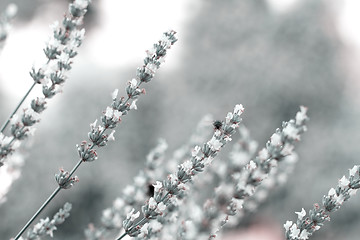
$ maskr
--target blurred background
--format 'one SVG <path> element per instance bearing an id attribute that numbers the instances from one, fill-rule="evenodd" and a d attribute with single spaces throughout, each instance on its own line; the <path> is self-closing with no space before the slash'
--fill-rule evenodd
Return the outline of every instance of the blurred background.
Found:
<path id="1" fill-rule="evenodd" d="M 158 138 L 163 137 L 169 143 L 168 155 L 187 141 L 197 123 L 205 114 L 210 113 L 217 119 L 222 119 L 238 102 L 245 106 L 243 120 L 253 138 L 263 146 L 281 122 L 293 118 L 300 105 L 308 106 L 310 120 L 308 128 L 296 150 L 300 157 L 295 171 L 284 187 L 272 192 L 268 201 L 235 232 L 227 235 L 225 239 L 282 239 L 285 220 L 296 220 L 295 211 L 312 208 L 313 203 L 321 202 L 322 198 L 352 166 L 359 163 L 360 124 L 359 69 L 356 64 L 359 58 L 360 34 L 358 28 L 360 4 L 355 1 L 295 0 L 268 0 L 154 1 L 137 0 L 127 1 L 94 0 L 85 19 L 86 37 L 61 94 L 50 101 L 34 136 L 23 146 L 22 151 L 26 157 L 21 178 L 14 182 L 7 196 L 7 201 L 0 206 L 0 239 L 9 239 L 20 229 L 56 186 L 54 175 L 60 166 L 70 171 L 78 159 L 75 145 L 86 139 L 89 126 L 111 102 L 111 92 L 118 87 L 123 96 L 126 83 L 134 77 L 136 68 L 141 65 L 147 49 L 168 29 L 176 29 L 179 40 L 168 54 L 166 62 L 157 73 L 154 80 L 145 87 L 147 92 L 138 102 L 138 110 L 125 117 L 117 129 L 115 142 L 98 151 L 99 160 L 82 166 L 77 173 L 81 181 L 70 190 L 62 191 L 41 216 L 52 215 L 67 201 L 73 204 L 72 216 L 55 232 L 54 239 L 84 239 L 83 231 L 90 221 L 99 224 L 102 209 L 109 207 L 125 185 L 132 182 L 132 177 L 143 167 L 146 155 L 156 144 Z M 56 20 L 60 21 L 67 8 L 68 1 L 50 0 L 16 0 L 19 11 L 0 57 L 0 123 L 4 121 L 33 82 L 28 73 L 32 66 L 43 62 L 43 48 L 51 31 L 48 26 Z M 332 220 L 314 235 L 312 239 L 358 239 L 360 225 L 359 196 L 355 196 L 332 216 Z M 4 9 L 10 1 L 0 0 L 0 9 Z M 226 150 L 220 157 L 226 157 Z"/>

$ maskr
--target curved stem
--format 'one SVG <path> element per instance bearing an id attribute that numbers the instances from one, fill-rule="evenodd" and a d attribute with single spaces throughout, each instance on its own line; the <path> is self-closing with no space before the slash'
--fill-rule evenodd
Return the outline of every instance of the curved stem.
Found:
<path id="1" fill-rule="evenodd" d="M 1 128 L 1 132 L 2 134 L 8 125 L 11 119 L 16 113 L 29 94 L 32 90 L 36 84 L 35 80 L 34 82 L 27 92 L 18 104 L 15 109 L 8 118 Z"/>
<path id="2" fill-rule="evenodd" d="M 57 187 L 55 190 L 43 204 L 38 210 L 27 223 L 16 236 L 14 239 L 14 240 L 18 240 L 20 237 L 30 225 L 42 211 L 50 202 L 57 194 L 61 189 L 60 187 Z"/>

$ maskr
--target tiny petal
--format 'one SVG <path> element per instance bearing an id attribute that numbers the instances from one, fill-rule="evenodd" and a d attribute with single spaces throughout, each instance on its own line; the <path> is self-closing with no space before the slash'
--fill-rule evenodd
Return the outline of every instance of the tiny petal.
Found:
<path id="1" fill-rule="evenodd" d="M 112 131 L 109 135 L 107 139 L 109 141 L 115 141 L 115 137 L 114 136 L 115 130 L 112 130 Z"/>
<path id="2" fill-rule="evenodd" d="M 116 98 L 118 94 L 118 89 L 115 89 L 112 94 L 112 99 L 116 99 Z"/>

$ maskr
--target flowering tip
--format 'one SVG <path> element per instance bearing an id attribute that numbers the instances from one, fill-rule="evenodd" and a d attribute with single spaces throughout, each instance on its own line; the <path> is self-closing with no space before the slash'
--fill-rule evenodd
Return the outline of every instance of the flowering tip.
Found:
<path id="1" fill-rule="evenodd" d="M 112 94 L 112 98 L 113 100 L 117 98 L 118 93 L 118 89 L 115 89 Z"/>

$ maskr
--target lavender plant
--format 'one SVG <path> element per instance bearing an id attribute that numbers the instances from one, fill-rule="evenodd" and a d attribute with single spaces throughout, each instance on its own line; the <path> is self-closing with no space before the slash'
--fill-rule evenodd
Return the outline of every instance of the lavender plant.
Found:
<path id="1" fill-rule="evenodd" d="M 117 88 L 112 94 L 112 105 L 107 107 L 102 116 L 100 125 L 97 124 L 97 119 L 90 125 L 91 131 L 87 134 L 91 143 L 87 143 L 87 141 L 83 141 L 77 148 L 80 159 L 70 172 L 60 169 L 59 173 L 54 175 L 59 186 L 54 191 L 38 210 L 30 219 L 15 237 L 15 240 L 19 239 L 24 232 L 43 210 L 62 189 L 68 189 L 74 185 L 74 183 L 78 181 L 78 177 L 71 177 L 83 162 L 91 162 L 97 160 L 97 155 L 95 147 L 102 147 L 106 146 L 109 140 L 115 140 L 114 136 L 115 130 L 113 130 L 109 135 L 105 134 L 106 130 L 114 129 L 121 120 L 121 116 L 124 116 L 132 110 L 137 109 L 136 103 L 140 95 L 145 93 L 145 89 L 140 89 L 141 84 L 150 82 L 153 78 L 156 71 L 164 61 L 167 51 L 177 40 L 175 37 L 175 32 L 171 30 L 164 33 L 162 39 L 158 43 L 154 44 L 152 49 L 147 51 L 147 56 L 144 60 L 144 64 L 142 67 L 138 68 L 136 74 L 138 79 L 132 79 L 126 88 L 127 98 L 123 97 L 117 99 L 118 92 Z"/>
<path id="2" fill-rule="evenodd" d="M 22 240 L 38 240 L 42 237 L 46 235 L 53 237 L 53 231 L 57 230 L 56 226 L 60 225 L 64 223 L 65 219 L 69 217 L 72 206 L 70 203 L 65 203 L 63 207 L 63 208 L 58 209 L 60 210 L 55 214 L 51 220 L 48 217 L 44 219 L 40 219 L 40 222 L 36 224 L 33 228 L 28 231 L 25 238 L 21 237 L 19 238 Z"/>
<path id="3" fill-rule="evenodd" d="M 296 239 L 304 240 L 308 239 L 314 232 L 318 230 L 324 225 L 325 221 L 330 221 L 330 217 L 329 214 L 336 211 L 340 209 L 340 208 L 344 202 L 349 200 L 351 196 L 354 196 L 360 187 L 360 171 L 359 173 L 360 166 L 356 164 L 353 168 L 349 169 L 349 176 L 347 177 L 343 176 L 338 182 L 337 188 L 331 188 L 328 193 L 329 194 L 323 196 L 322 204 L 315 204 L 313 208 L 308 212 L 308 216 L 306 216 L 306 212 L 303 207 L 300 212 L 295 212 L 298 217 L 296 222 L 288 221 L 284 224 L 285 232 L 286 239 L 291 240 L 298 240 Z"/>
<path id="4" fill-rule="evenodd" d="M 187 188 L 185 184 L 193 180 L 194 176 L 203 171 L 205 167 L 209 165 L 224 145 L 231 140 L 231 135 L 235 133 L 241 121 L 240 117 L 244 110 L 242 105 L 236 105 L 233 112 L 229 112 L 224 123 L 219 129 L 216 129 L 212 137 L 208 142 L 204 143 L 202 147 L 197 146 L 193 149 L 191 158 L 178 166 L 177 172 L 169 175 L 166 180 L 158 181 L 154 185 L 154 195 L 141 208 L 143 216 L 140 221 L 134 221 L 139 218 L 140 212 L 135 213 L 135 209 L 128 213 L 126 218 L 123 222 L 124 233 L 116 239 L 118 240 L 122 239 L 127 235 L 132 237 L 136 237 L 140 234 L 143 236 L 147 235 L 152 232 L 148 223 L 151 220 L 163 215 L 165 210 L 169 207 L 173 205 L 175 199 L 182 195 Z"/>
<path id="5" fill-rule="evenodd" d="M 89 4 L 91 0 L 74 0 L 74 2 L 69 4 L 68 12 L 64 17 L 61 28 L 59 22 L 55 22 L 51 27 L 53 31 L 52 35 L 49 39 L 44 49 L 44 53 L 47 59 L 45 64 L 41 67 L 37 68 L 33 67 L 29 73 L 34 82 L 31 86 L 2 126 L 0 132 L 0 168 L 3 164 L 6 157 L 11 154 L 20 146 L 21 142 L 30 135 L 33 135 L 35 130 L 34 125 L 40 121 L 40 115 L 46 108 L 47 100 L 51 98 L 61 91 L 61 88 L 67 78 L 67 73 L 71 68 L 73 58 L 77 55 L 77 50 L 82 43 L 86 29 L 80 29 Z M 35 86 L 37 84 L 42 85 L 42 90 L 43 96 L 32 99 L 30 105 L 23 109 L 23 113 L 18 115 L 16 113 Z M 10 136 L 4 133 L 5 130 L 11 122 L 10 132 Z M 10 10 L 7 12 L 14 12 L 15 10 Z M 13 9 L 14 7 L 9 8 Z"/>
<path id="6" fill-rule="evenodd" d="M 96 227 L 92 223 L 85 231 L 86 238 L 90 240 L 115 239 L 119 240 L 128 236 L 137 239 L 214 239 L 224 228 L 237 226 L 245 214 L 255 211 L 274 186 L 283 184 L 297 159 L 297 154 L 293 151 L 295 143 L 306 130 L 307 108 L 301 107 L 295 118 L 282 124 L 282 129 L 277 129 L 263 149 L 257 153 L 257 142 L 251 138 L 247 129 L 241 123 L 241 116 L 244 110 L 243 106 L 239 104 L 226 117 L 224 121 L 213 121 L 206 117 L 201 122 L 188 143 L 176 151 L 172 158 L 165 162 L 166 157 L 167 143 L 160 139 L 158 144 L 147 156 L 144 170 L 135 176 L 133 184 L 124 188 L 120 197 L 116 198 L 112 206 L 103 211 L 101 220 L 102 226 Z M 24 139 L 33 133 L 35 124 L 40 120 L 39 114 L 46 109 L 46 101 L 61 91 L 61 87 L 67 78 L 67 72 L 72 68 L 72 60 L 77 54 L 77 48 L 81 45 L 85 30 L 80 28 L 90 0 L 75 0 L 69 6 L 69 13 L 65 16 L 61 28 L 57 22 L 52 26 L 53 34 L 44 50 L 47 61 L 40 69 L 33 67 L 30 74 L 34 82 L 24 97 L 1 128 L 0 139 L 0 167 L 6 158 L 15 157 L 17 153 L 12 154 Z M 70 172 L 61 168 L 54 176 L 58 186 L 20 231 L 14 239 L 40 239 L 47 234 L 53 237 L 53 231 L 70 216 L 71 204 L 66 203 L 52 219 L 48 218 L 43 219 L 26 232 L 26 237 L 21 237 L 46 207 L 62 189 L 70 189 L 79 179 L 74 174 L 83 162 L 92 162 L 98 159 L 97 149 L 106 146 L 108 142 L 115 139 L 113 130 L 130 111 L 138 109 L 136 103 L 145 90 L 142 85 L 151 81 L 156 71 L 164 61 L 167 51 L 177 40 L 173 30 L 164 33 L 163 38 L 148 51 L 143 66 L 137 69 L 136 78 L 129 81 L 125 89 L 127 97 L 118 97 L 118 88 L 112 94 L 112 102 L 103 112 L 101 118 L 90 124 L 90 129 L 87 140 L 76 146 L 79 156 L 79 160 Z M 317 203 L 307 217 L 304 209 L 300 212 L 295 212 L 298 216 L 297 222 L 287 221 L 284 226 L 286 239 L 307 239 L 329 219 L 329 212 L 334 212 L 360 188 L 360 166 L 356 165 L 349 171 L 349 177 L 341 178 L 337 187 L 332 189 L 323 197 L 322 208 Z M 231 141 L 236 131 L 240 131 L 240 139 L 234 147 L 225 161 L 213 160 L 227 143 Z M 32 100 L 30 105 L 19 117 L 16 113 L 36 84 L 41 84 L 43 95 Z M 15 13 L 14 8 L 11 4 L 0 23 L 0 45 L 7 33 L 1 24 L 5 26 Z M 207 184 L 214 193 L 211 198 L 206 199 L 197 192 Z M 209 125 L 204 122 L 213 122 L 213 134 L 210 140 L 206 141 Z M 22 161 L 18 161 L 18 165 L 11 165 L 13 161 L 7 161 L 6 170 L 20 166 Z M 9 136 L 4 132 L 10 122 Z M 6 194 L 0 192 L 0 203 L 2 197 Z"/>

